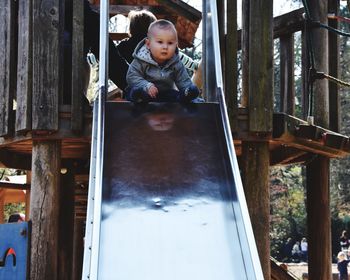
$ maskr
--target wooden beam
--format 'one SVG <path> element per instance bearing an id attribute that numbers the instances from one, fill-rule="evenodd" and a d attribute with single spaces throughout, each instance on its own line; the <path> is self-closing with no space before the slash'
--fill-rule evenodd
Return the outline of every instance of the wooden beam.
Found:
<path id="1" fill-rule="evenodd" d="M 60 151 L 60 141 L 46 141 L 39 142 L 35 141 L 33 145 L 31 194 L 30 207 L 30 218 L 32 222 L 31 247 L 30 256 L 30 279 L 44 280 L 48 279 L 57 280 L 59 268 L 58 262 L 59 218 L 59 209 L 60 189 L 59 185 L 60 159 L 61 158 Z"/>
<path id="2" fill-rule="evenodd" d="M 270 152 L 270 165 L 283 165 L 288 164 L 292 162 L 295 162 L 296 159 L 299 159 L 306 154 L 307 154 L 307 152 L 287 145 L 281 145 L 279 148 L 275 149 Z"/>

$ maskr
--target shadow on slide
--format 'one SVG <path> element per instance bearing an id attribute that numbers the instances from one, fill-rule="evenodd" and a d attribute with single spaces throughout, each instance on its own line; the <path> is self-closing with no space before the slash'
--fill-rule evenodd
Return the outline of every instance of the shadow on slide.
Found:
<path id="1" fill-rule="evenodd" d="M 237 198 L 237 192 L 224 131 L 219 105 L 206 103 L 185 105 L 175 104 L 149 104 L 137 106 L 130 103 L 119 103 L 107 102 L 105 110 L 104 153 L 100 233 L 98 264 L 98 279 L 143 280 L 165 279 L 169 280 L 188 279 L 215 280 L 236 279 L 257 279 L 253 268 L 251 252 L 248 238 L 245 232 L 240 203 Z"/>

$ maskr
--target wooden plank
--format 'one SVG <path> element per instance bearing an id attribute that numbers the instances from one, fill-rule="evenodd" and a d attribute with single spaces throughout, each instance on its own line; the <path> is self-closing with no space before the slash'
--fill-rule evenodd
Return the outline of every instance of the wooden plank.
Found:
<path id="1" fill-rule="evenodd" d="M 17 78 L 17 93 L 16 100 L 17 104 L 16 109 L 16 121 L 15 128 L 17 132 L 22 132 L 31 130 L 31 125 L 32 79 L 32 9 L 32 0 L 18 0 L 18 35 L 18 55 Z"/>
<path id="2" fill-rule="evenodd" d="M 22 184 L 16 183 L 4 182 L 0 182 L 0 188 L 5 189 L 9 189 L 22 190 L 26 190 L 30 189 L 30 184 Z"/>
<path id="3" fill-rule="evenodd" d="M 305 19 L 305 15 L 304 8 L 301 8 L 285 14 L 274 18 L 273 22 L 273 26 L 274 38 L 278 38 L 282 36 L 290 35 L 294 33 L 303 29 L 304 27 Z"/>
<path id="4" fill-rule="evenodd" d="M 274 120 L 273 141 L 277 141 L 299 149 L 332 158 L 339 157 L 344 157 L 348 155 L 350 151 L 345 144 L 336 148 L 334 146 L 335 138 L 336 136 L 339 143 L 339 138 L 343 140 L 346 144 L 348 137 L 333 132 L 318 126 L 309 125 L 304 121 L 294 117 L 283 114 L 274 114 Z M 329 135 L 330 138 L 326 141 L 322 137 L 324 135 Z"/>
<path id="5" fill-rule="evenodd" d="M 32 119 L 32 130 L 58 130 L 58 109 L 60 72 L 59 70 L 60 46 L 59 42 L 60 34 L 60 17 L 59 0 L 33 1 L 33 58 L 33 74 L 33 96 Z"/>
<path id="6" fill-rule="evenodd" d="M 60 195 L 59 181 L 60 161 L 60 141 L 54 141 L 38 142 L 36 140 L 33 145 L 32 172 L 30 211 L 30 218 L 32 221 L 32 226 L 30 268 L 30 279 L 43 280 L 51 279 L 57 280 L 59 267 L 58 262 L 59 203 Z"/>
<path id="7" fill-rule="evenodd" d="M 294 115 L 295 111 L 295 99 L 294 66 L 295 61 L 294 56 L 294 34 L 289 35 L 285 35 L 280 38 L 280 111 L 286 113 L 290 115 Z"/>
<path id="8" fill-rule="evenodd" d="M 13 122 L 14 118 L 13 105 L 13 99 L 16 87 L 16 78 L 17 56 L 17 31 L 16 27 L 17 23 L 17 12 L 16 1 L 8 0 L 0 1 L 0 16 L 1 20 L 0 29 L 0 38 L 1 36 L 0 45 L 0 136 L 8 136 L 12 135 L 14 126 Z"/>
<path id="9" fill-rule="evenodd" d="M 165 6 L 171 10 L 176 14 L 184 17 L 189 20 L 193 22 L 197 22 L 201 20 L 202 18 L 202 13 L 186 3 L 182 1 L 174 0 L 158 0 L 156 1 Z"/>
<path id="10" fill-rule="evenodd" d="M 249 130 L 252 132 L 267 132 L 272 131 L 273 97 L 273 40 L 272 36 L 273 32 L 272 27 L 273 13 L 272 15 L 273 6 L 271 1 L 254 0 L 250 2 L 250 13 L 249 48 Z"/>
<path id="11" fill-rule="evenodd" d="M 74 0 L 73 3 L 73 20 L 72 43 L 72 95 L 71 118 L 71 129 L 74 131 L 81 131 L 83 128 L 83 106 L 84 90 L 86 90 L 87 86 L 85 82 L 86 80 L 83 76 L 89 73 L 84 69 L 88 66 L 85 60 L 84 49 L 84 0 Z"/>
<path id="12" fill-rule="evenodd" d="M 287 145 L 281 145 L 279 148 L 275 149 L 270 152 L 270 165 L 280 165 L 287 164 L 305 155 L 308 152 L 291 147 Z"/>
<path id="13" fill-rule="evenodd" d="M 340 102 L 339 87 L 337 84 L 329 82 L 329 124 L 330 124 L 329 128 L 333 131 L 338 132 L 340 131 L 341 109 Z M 332 32 L 328 33 L 329 38 L 328 42 L 329 46 L 328 52 L 329 56 L 329 75 L 337 78 L 340 77 L 340 68 L 339 59 L 340 53 L 339 40 L 339 36 Z M 337 15 L 339 14 L 339 1 L 329 0 L 328 3 L 328 12 Z M 329 19 L 329 25 L 337 30 L 339 27 L 338 21 L 335 19 Z"/>

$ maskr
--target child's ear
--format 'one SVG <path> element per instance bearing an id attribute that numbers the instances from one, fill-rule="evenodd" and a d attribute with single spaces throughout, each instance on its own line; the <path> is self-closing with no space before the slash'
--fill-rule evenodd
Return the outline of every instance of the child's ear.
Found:
<path id="1" fill-rule="evenodd" d="M 150 41 L 147 37 L 145 40 L 145 44 L 147 48 L 149 48 L 150 42 Z"/>

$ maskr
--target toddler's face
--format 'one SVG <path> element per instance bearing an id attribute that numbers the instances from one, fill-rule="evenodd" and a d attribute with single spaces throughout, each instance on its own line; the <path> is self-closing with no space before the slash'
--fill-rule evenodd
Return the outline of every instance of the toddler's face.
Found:
<path id="1" fill-rule="evenodd" d="M 152 57 L 158 64 L 162 64 L 169 60 L 174 54 L 178 43 L 177 40 L 177 36 L 174 30 L 170 29 L 162 29 L 155 27 L 150 36 L 146 41 L 146 45 L 150 50 Z"/>

